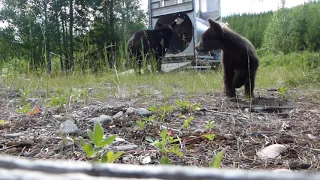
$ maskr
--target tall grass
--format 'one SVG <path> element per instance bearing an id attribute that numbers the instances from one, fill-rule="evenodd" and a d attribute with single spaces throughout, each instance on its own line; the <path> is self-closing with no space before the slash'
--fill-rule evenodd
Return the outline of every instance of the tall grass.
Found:
<path id="1" fill-rule="evenodd" d="M 58 57 L 52 58 L 52 63 L 53 67 L 51 76 L 47 75 L 45 67 L 36 71 L 30 70 L 28 61 L 22 60 L 14 60 L 1 64 L 2 74 L 0 78 L 2 87 L 14 89 L 24 89 L 29 88 L 31 92 L 35 90 L 46 90 L 49 92 L 59 89 L 86 89 L 90 88 L 94 89 L 94 97 L 104 100 L 110 97 L 126 97 L 128 98 L 146 96 L 144 97 L 153 97 L 157 93 L 167 99 L 180 93 L 190 96 L 198 94 L 213 94 L 217 92 L 222 92 L 223 86 L 222 74 L 220 69 L 213 71 L 184 71 L 164 73 L 160 74 L 156 73 L 150 73 L 139 75 L 132 73 L 121 73 L 128 70 L 122 65 L 128 61 L 128 53 L 124 51 L 117 56 L 117 60 L 114 67 L 117 71 L 102 70 L 97 72 L 87 71 L 84 73 L 78 68 L 71 74 L 67 75 L 61 72 Z M 256 88 L 260 89 L 285 87 L 292 88 L 304 88 L 310 85 L 314 88 L 318 88 L 320 80 L 319 64 L 320 60 L 319 54 L 306 52 L 300 53 L 292 53 L 287 55 L 279 54 L 269 54 L 261 58 L 261 65 L 258 70 L 256 80 Z"/>

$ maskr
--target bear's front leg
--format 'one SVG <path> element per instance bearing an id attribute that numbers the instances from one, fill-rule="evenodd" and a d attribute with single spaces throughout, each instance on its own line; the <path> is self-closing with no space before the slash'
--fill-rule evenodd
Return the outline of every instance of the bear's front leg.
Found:
<path id="1" fill-rule="evenodd" d="M 233 82 L 234 70 L 232 69 L 227 69 L 229 68 L 224 66 L 224 85 L 225 91 L 224 89 L 226 96 L 231 97 L 235 97 L 236 95 L 235 87 L 233 86 Z"/>

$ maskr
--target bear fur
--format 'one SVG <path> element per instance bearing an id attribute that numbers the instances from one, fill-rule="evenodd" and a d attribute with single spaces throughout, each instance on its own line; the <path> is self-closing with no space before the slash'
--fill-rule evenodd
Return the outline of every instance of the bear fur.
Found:
<path id="1" fill-rule="evenodd" d="M 205 31 L 201 37 L 201 39 L 195 48 L 199 52 L 207 52 L 213 50 L 222 50 L 222 64 L 224 79 L 224 90 L 225 94 L 229 97 L 236 97 L 236 88 L 239 88 L 244 85 L 245 87 L 245 95 L 248 97 L 254 97 L 254 93 L 255 81 L 256 73 L 259 66 L 259 59 L 257 56 L 256 51 L 253 45 L 245 38 L 232 30 L 226 25 L 210 19 L 209 20 L 210 27 Z"/>
<path id="2" fill-rule="evenodd" d="M 138 60 L 137 61 L 138 67 L 139 72 L 140 72 L 142 65 L 143 56 L 144 56 L 148 59 L 150 56 L 145 56 L 146 55 L 150 55 L 150 54 L 154 55 L 154 56 L 156 60 L 157 69 L 160 73 L 161 71 L 161 58 L 165 56 L 166 50 L 169 46 L 171 41 L 171 39 L 174 33 L 174 28 L 176 24 L 175 20 L 172 24 L 165 24 L 163 25 L 159 23 L 157 23 L 156 28 L 153 30 L 142 30 L 135 32 L 131 38 L 127 42 L 130 58 Z"/>

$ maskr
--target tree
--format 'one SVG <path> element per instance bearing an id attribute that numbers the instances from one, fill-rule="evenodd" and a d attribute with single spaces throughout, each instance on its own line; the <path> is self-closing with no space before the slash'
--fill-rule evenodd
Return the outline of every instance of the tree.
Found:
<path id="1" fill-rule="evenodd" d="M 48 33 L 48 11 L 47 6 L 49 2 L 49 0 L 43 0 L 43 4 L 45 17 L 44 22 L 44 34 L 45 48 L 46 56 L 47 66 L 47 70 L 50 75 L 51 72 L 51 64 L 50 47 L 50 39 Z"/>
<path id="2" fill-rule="evenodd" d="M 126 40 L 131 36 L 133 32 L 145 28 L 146 14 L 140 8 L 140 0 L 66 0 L 36 0 L 32 1 L 24 0 L 2 0 L 3 7 L 0 10 L 0 20 L 8 22 L 8 27 L 0 31 L 0 35 L 8 35 L 13 30 L 15 39 L 13 44 L 17 52 L 10 54 L 10 59 L 5 58 L 7 62 L 16 57 L 24 60 L 31 65 L 31 68 L 46 68 L 49 74 L 58 63 L 60 71 L 73 71 L 76 67 L 87 68 L 85 64 L 97 70 L 110 66 L 105 60 L 111 54 L 114 60 L 119 60 L 115 58 L 116 53 L 115 48 L 105 48 L 112 44 L 124 45 Z M 5 52 L 2 46 L 0 51 Z M 91 54 L 98 55 L 92 58 Z M 5 41 L 4 37 L 0 40 Z"/>

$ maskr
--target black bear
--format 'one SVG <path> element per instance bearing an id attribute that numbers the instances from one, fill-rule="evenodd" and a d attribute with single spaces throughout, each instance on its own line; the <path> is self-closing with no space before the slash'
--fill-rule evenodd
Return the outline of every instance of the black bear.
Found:
<path id="1" fill-rule="evenodd" d="M 208 19 L 210 27 L 202 34 L 201 39 L 195 48 L 199 52 L 207 52 L 213 50 L 222 50 L 222 65 L 224 77 L 224 88 L 225 94 L 229 97 L 235 97 L 236 93 L 235 88 L 239 88 L 245 84 L 245 95 L 250 97 L 254 96 L 255 77 L 259 64 L 259 59 L 257 56 L 256 51 L 253 45 L 245 38 L 227 27 L 227 25 Z"/>
<path id="2" fill-rule="evenodd" d="M 131 38 L 127 42 L 129 54 L 130 54 L 130 58 L 138 60 L 137 61 L 138 67 L 139 72 L 140 72 L 142 65 L 142 60 L 143 56 L 153 54 L 156 60 L 157 68 L 158 71 L 161 72 L 161 58 L 165 56 L 166 49 L 169 48 L 172 36 L 174 33 L 174 28 L 176 24 L 175 20 L 173 23 L 169 24 L 165 24 L 163 25 L 159 23 L 157 23 L 156 28 L 153 30 L 142 30 L 135 32 Z M 148 56 L 145 57 L 148 58 Z"/>

